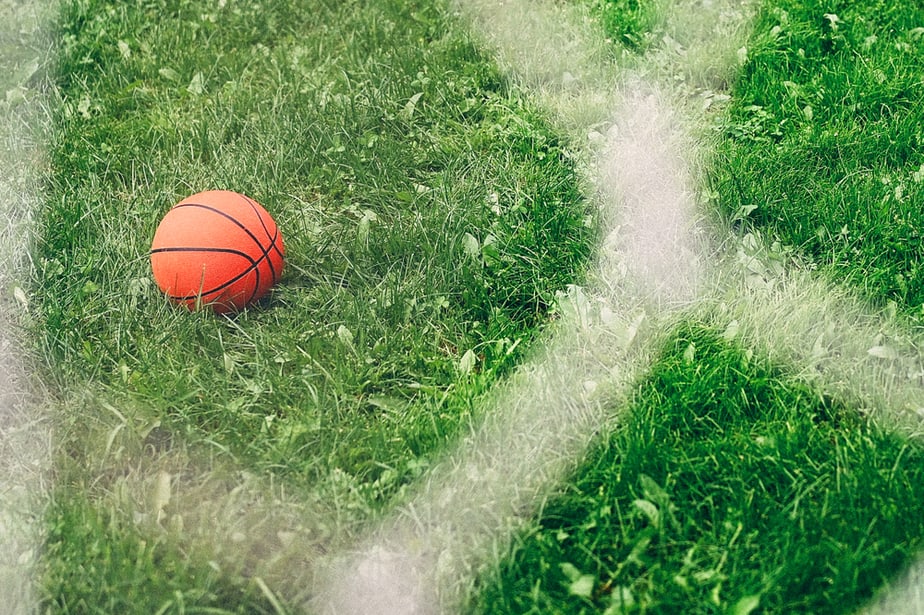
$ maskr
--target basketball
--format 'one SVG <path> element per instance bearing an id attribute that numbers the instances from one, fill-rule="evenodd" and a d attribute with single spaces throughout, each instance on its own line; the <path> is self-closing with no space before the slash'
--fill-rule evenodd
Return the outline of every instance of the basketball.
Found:
<path id="1" fill-rule="evenodd" d="M 153 276 L 160 289 L 173 301 L 192 310 L 207 307 L 218 313 L 238 311 L 264 296 L 277 281 L 283 269 L 284 253 L 283 239 L 272 217 L 259 203 L 240 193 L 223 190 L 213 190 L 195 194 L 184 199 L 171 208 L 162 219 L 154 235 L 150 255 Z"/>

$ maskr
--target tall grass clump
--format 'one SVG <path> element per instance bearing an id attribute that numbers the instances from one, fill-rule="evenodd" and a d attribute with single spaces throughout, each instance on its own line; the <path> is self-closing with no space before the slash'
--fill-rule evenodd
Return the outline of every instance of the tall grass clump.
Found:
<path id="1" fill-rule="evenodd" d="M 652 35 L 659 24 L 659 15 L 664 3 L 657 0 L 590 0 L 585 3 L 600 21 L 602 26 L 615 42 L 634 52 L 645 53 L 654 42 Z"/>

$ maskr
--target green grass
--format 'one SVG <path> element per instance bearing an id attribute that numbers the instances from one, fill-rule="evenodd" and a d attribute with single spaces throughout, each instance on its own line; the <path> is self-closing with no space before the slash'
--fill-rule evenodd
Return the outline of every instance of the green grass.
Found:
<path id="1" fill-rule="evenodd" d="M 46 586 L 59 589 L 48 607 L 52 612 L 71 613 L 208 613 L 277 614 L 273 604 L 275 597 L 266 595 L 255 581 L 236 583 L 226 578 L 203 558 L 177 558 L 177 546 L 162 537 L 153 537 L 140 531 L 130 522 L 102 511 L 92 503 L 78 497 L 66 502 L 57 503 L 50 513 L 51 522 L 45 560 L 54 562 L 46 578 Z"/>
<path id="2" fill-rule="evenodd" d="M 595 612 L 718 613 L 759 603 L 766 613 L 837 613 L 866 599 L 922 546 L 924 497 L 918 487 L 924 477 L 924 451 L 894 435 L 878 431 L 832 400 L 824 399 L 702 325 L 684 326 L 668 343 L 649 377 L 637 389 L 627 423 L 603 439 L 576 474 L 547 505 L 538 523 L 522 537 L 492 583 L 488 584 L 474 610 L 485 613 L 590 613 Z"/>
<path id="3" fill-rule="evenodd" d="M 482 394 L 523 360 L 549 316 L 556 290 L 581 281 L 595 242 L 594 222 L 568 141 L 554 132 L 524 92 L 513 90 L 442 3 L 394 0 L 225 2 L 65 0 L 57 23 L 60 46 L 52 88 L 55 128 L 35 262 L 33 328 L 48 380 L 58 394 L 58 485 L 49 511 L 42 609 L 48 613 L 277 612 L 278 598 L 257 583 L 128 518 L 112 491 L 124 469 L 112 447 L 125 423 L 148 435 L 190 442 L 256 474 L 284 481 L 294 493 L 345 501 L 332 525 L 355 527 L 387 509 L 479 411 Z M 907 561 L 922 541 L 921 449 L 868 424 L 838 400 L 822 398 L 779 367 L 694 322 L 677 329 L 617 420 L 495 571 L 481 579 L 470 610 L 489 613 L 690 612 L 840 612 L 857 604 Z M 922 11 L 893 2 L 765 1 L 727 112 L 710 180 L 718 214 L 779 240 L 828 273 L 914 316 L 921 307 L 921 168 L 917 138 Z M 209 188 L 238 189 L 266 205 L 285 235 L 288 257 L 284 278 L 266 300 L 231 319 L 174 309 L 151 283 L 147 251 L 160 216 L 187 194 Z M 641 54 L 653 44 L 656 3 L 587 0 L 609 37 Z"/>
<path id="4" fill-rule="evenodd" d="M 64 4 L 57 142 L 51 150 L 55 171 L 45 212 L 38 286 L 47 351 L 65 385 L 86 380 L 143 405 L 172 428 L 206 434 L 261 466 L 310 480 L 336 466 L 366 481 L 382 470 L 424 455 L 454 430 L 460 408 L 444 398 L 461 383 L 458 362 L 468 349 L 480 356 L 477 371 L 486 384 L 517 356 L 506 351 L 533 334 L 556 291 L 580 275 L 591 237 L 571 166 L 560 142 L 516 93 L 510 92 L 462 33 L 447 30 L 445 16 L 423 3 L 322 4 L 310 11 L 298 3 L 278 2 L 258 9 L 234 2 L 212 16 L 187 3 L 152 3 L 145 9 L 93 2 Z M 289 257 L 284 280 L 265 304 L 230 320 L 173 311 L 151 285 L 146 253 L 160 216 L 185 194 L 212 186 L 240 190 L 266 205 L 284 231 Z M 305 30 L 316 33 L 308 45 L 300 36 Z"/>
<path id="5" fill-rule="evenodd" d="M 920 131 L 924 87 L 921 83 L 924 11 L 918 4 L 878 1 L 824 3 L 783 0 L 764 4 L 749 49 L 749 60 L 737 82 L 713 181 L 719 202 L 728 215 L 748 210 L 752 223 L 800 250 L 833 275 L 866 291 L 870 297 L 895 302 L 910 314 L 920 315 L 924 299 L 921 220 L 924 215 L 924 178 Z"/>
<path id="6" fill-rule="evenodd" d="M 493 575 L 485 578 L 472 609 L 483 613 L 761 612 L 838 613 L 856 608 L 921 550 L 922 539 L 920 482 L 924 459 L 919 445 L 875 427 L 835 400 L 822 398 L 793 379 L 785 366 L 772 366 L 703 326 L 692 324 L 679 330 L 636 393 L 625 424 L 606 435 Z M 824 274 L 857 287 L 875 301 L 893 301 L 905 315 L 914 317 L 921 309 L 921 163 L 918 141 L 920 82 L 920 10 L 910 6 L 876 2 L 851 3 L 789 2 L 764 2 L 748 50 L 748 61 L 735 84 L 710 178 L 720 218 L 747 222 L 743 228 L 779 240 Z"/>
<path id="7" fill-rule="evenodd" d="M 589 0 L 585 2 L 596 15 L 604 31 L 612 37 L 614 41 L 635 52 L 643 52 L 650 48 L 654 43 L 652 31 L 659 23 L 659 10 L 662 4 L 656 0 Z"/>
<path id="8" fill-rule="evenodd" d="M 61 395 L 101 397 L 147 428 L 156 425 L 221 450 L 253 470 L 283 476 L 303 489 L 361 492 L 359 508 L 341 514 L 365 519 L 425 467 L 429 458 L 475 411 L 472 400 L 512 366 L 540 325 L 556 291 L 581 277 L 593 231 L 569 155 L 535 109 L 507 85 L 440 6 L 427 2 L 230 2 L 222 8 L 187 2 L 120 3 L 90 0 L 62 3 L 52 166 L 37 255 L 38 337 Z M 187 194 L 212 187 L 244 191 L 268 208 L 284 233 L 288 255 L 284 277 L 268 301 L 231 319 L 175 310 L 151 285 L 147 253 L 157 222 L 170 206 Z M 89 425 L 106 422 L 78 404 L 61 416 L 62 446 L 80 466 L 105 451 L 85 450 Z M 69 561 L 50 558 L 49 603 L 67 613 L 72 581 L 90 584 L 103 568 L 81 567 L 89 580 L 58 573 Z M 64 529 L 86 505 L 78 499 L 72 512 L 64 484 L 52 523 Z M 102 540 L 78 527 L 53 534 L 59 540 Z M 109 566 L 123 567 L 122 551 L 109 552 Z M 477 359 L 462 370 L 465 353 Z M 118 584 L 96 584 L 118 594 Z"/>

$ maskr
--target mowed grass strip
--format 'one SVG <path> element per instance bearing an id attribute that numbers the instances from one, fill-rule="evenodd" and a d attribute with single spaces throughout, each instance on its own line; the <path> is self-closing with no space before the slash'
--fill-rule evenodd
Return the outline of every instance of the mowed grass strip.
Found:
<path id="1" fill-rule="evenodd" d="M 924 8 L 920 4 L 870 0 L 852 3 L 778 0 L 764 3 L 748 51 L 749 59 L 737 81 L 713 180 L 719 206 L 730 217 L 744 218 L 766 234 L 797 248 L 830 274 L 865 291 L 875 301 L 892 301 L 909 314 L 920 318 L 924 297 L 924 153 L 920 128 L 924 115 L 920 102 L 924 97 Z"/>
<path id="2" fill-rule="evenodd" d="M 667 344 L 647 380 L 639 385 L 626 423 L 603 439 L 574 477 L 546 506 L 538 523 L 524 535 L 477 599 L 473 611 L 485 613 L 745 613 L 754 612 L 841 613 L 858 606 L 905 564 L 924 543 L 924 495 L 918 487 L 924 477 L 924 453 L 920 447 L 873 427 L 833 400 L 822 398 L 704 324 L 683 326 Z"/>
<path id="3" fill-rule="evenodd" d="M 513 92 L 440 3 L 389 0 L 228 2 L 67 0 L 61 6 L 59 57 L 55 74 L 55 128 L 47 200 L 40 221 L 34 285 L 36 337 L 53 383 L 64 401 L 59 427 L 64 478 L 50 514 L 46 608 L 51 612 L 182 612 L 193 607 L 266 612 L 273 605 L 261 588 L 236 579 L 216 581 L 213 568 L 136 529 L 93 496 L 106 487 L 76 470 L 118 451 L 86 450 L 87 432 L 106 424 L 109 405 L 146 433 L 202 443 L 251 471 L 285 477 L 294 487 L 340 501 L 338 525 L 366 520 L 424 470 L 445 441 L 477 411 L 476 397 L 517 363 L 543 322 L 556 291 L 580 279 L 593 239 L 593 221 L 579 195 L 574 165 L 562 142 L 520 94 Z M 157 223 L 170 206 L 188 194 L 213 187 L 241 191 L 262 203 L 280 224 L 289 256 L 284 277 L 266 301 L 230 319 L 169 306 L 151 282 L 147 252 Z"/>
<path id="4" fill-rule="evenodd" d="M 789 366 L 772 364 L 735 344 L 733 333 L 694 321 L 680 328 L 637 391 L 632 404 L 612 433 L 602 435 L 597 447 L 492 575 L 484 578 L 470 610 L 485 613 L 842 613 L 854 610 L 918 554 L 924 542 L 924 502 L 919 487 L 924 467 L 921 445 L 882 430 L 836 400 L 824 398 L 792 378 Z M 875 304 L 891 301 L 914 323 L 921 311 L 921 164 L 919 126 L 921 9 L 880 2 L 827 5 L 783 0 L 764 2 L 748 48 L 748 60 L 732 91 L 711 176 L 715 214 L 742 229 L 776 240 L 824 273 L 865 292 Z M 637 5 L 615 1 L 591 3 L 611 37 L 633 29 Z"/>

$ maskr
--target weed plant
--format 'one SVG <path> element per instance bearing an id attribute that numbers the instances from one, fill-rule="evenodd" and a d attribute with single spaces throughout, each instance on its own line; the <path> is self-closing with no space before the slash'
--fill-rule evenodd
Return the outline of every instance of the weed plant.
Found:
<path id="1" fill-rule="evenodd" d="M 616 42 L 632 52 L 643 53 L 655 43 L 653 32 L 658 23 L 662 7 L 662 3 L 657 0 L 587 0 L 586 4 L 599 20 L 603 29 Z"/>

